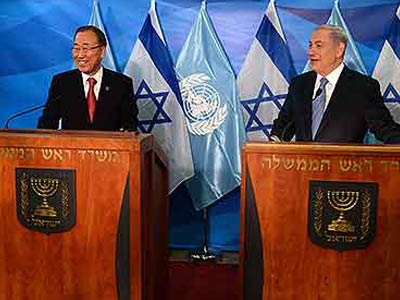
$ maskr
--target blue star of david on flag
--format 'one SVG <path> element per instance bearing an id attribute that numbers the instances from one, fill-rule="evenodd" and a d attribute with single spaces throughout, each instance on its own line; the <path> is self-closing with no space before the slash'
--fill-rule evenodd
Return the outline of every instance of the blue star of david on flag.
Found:
<path id="1" fill-rule="evenodd" d="M 168 91 L 162 92 L 158 92 L 156 93 L 151 90 L 144 80 L 140 84 L 137 90 L 136 97 L 137 101 L 148 101 L 147 109 L 155 109 L 154 113 L 151 118 L 147 119 L 139 119 L 139 128 L 142 132 L 146 133 L 150 133 L 153 129 L 156 124 L 170 123 L 172 120 L 163 109 L 163 107 L 166 102 L 169 93 Z M 148 105 L 154 104 L 155 105 L 152 107 Z M 151 112 L 147 115 L 151 116 Z"/>
<path id="2" fill-rule="evenodd" d="M 399 93 L 394 86 L 390 83 L 389 83 L 383 95 L 384 101 L 388 103 L 399 103 L 400 105 L 400 95 Z"/>
<path id="3" fill-rule="evenodd" d="M 265 106 L 266 109 L 271 111 L 275 110 L 279 111 L 282 107 L 283 100 L 286 98 L 287 94 L 280 94 L 274 95 L 274 94 L 266 83 L 264 82 L 258 94 L 257 98 L 250 99 L 241 101 L 244 108 L 249 114 L 249 118 L 246 124 L 245 128 L 246 132 L 262 131 L 265 135 L 269 137 L 272 126 L 272 119 L 269 117 L 267 122 L 263 122 L 263 118 L 260 114 L 264 111 L 260 109 L 260 105 Z"/>

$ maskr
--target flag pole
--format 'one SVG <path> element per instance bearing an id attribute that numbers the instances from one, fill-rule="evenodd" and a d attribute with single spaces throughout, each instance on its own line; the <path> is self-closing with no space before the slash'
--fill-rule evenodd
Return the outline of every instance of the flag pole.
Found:
<path id="1" fill-rule="evenodd" d="M 208 209 L 204 207 L 203 212 L 203 223 L 204 235 L 203 244 L 201 249 L 194 252 L 190 255 L 191 259 L 197 261 L 204 261 L 217 260 L 219 257 L 219 255 L 210 251 L 208 247 L 209 237 L 209 226 Z"/>

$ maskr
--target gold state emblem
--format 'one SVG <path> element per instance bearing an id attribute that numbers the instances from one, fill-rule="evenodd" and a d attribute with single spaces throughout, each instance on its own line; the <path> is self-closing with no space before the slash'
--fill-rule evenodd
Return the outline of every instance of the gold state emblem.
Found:
<path id="1" fill-rule="evenodd" d="M 76 221 L 75 204 L 75 170 L 45 169 L 22 169 L 16 168 L 17 214 L 18 218 L 21 224 L 30 229 L 46 233 L 51 233 L 67 231 L 73 227 Z"/>
<path id="2" fill-rule="evenodd" d="M 326 247 L 333 248 L 337 250 L 346 250 L 366 247 L 371 243 L 375 235 L 376 219 L 376 213 L 378 190 L 378 185 L 374 183 L 319 181 L 310 181 L 309 194 L 309 207 L 308 230 L 311 241 L 321 246 Z"/>

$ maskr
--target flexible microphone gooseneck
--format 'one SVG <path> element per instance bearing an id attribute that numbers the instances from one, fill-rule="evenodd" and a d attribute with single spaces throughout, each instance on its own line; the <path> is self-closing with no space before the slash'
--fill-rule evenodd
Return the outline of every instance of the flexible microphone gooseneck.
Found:
<path id="1" fill-rule="evenodd" d="M 21 116 L 32 112 L 43 108 L 47 105 L 45 104 L 41 104 L 43 105 L 36 106 L 26 110 L 20 112 L 10 116 L 6 121 L 3 127 L 4 129 L 8 129 L 9 127 L 9 122 L 12 120 Z"/>

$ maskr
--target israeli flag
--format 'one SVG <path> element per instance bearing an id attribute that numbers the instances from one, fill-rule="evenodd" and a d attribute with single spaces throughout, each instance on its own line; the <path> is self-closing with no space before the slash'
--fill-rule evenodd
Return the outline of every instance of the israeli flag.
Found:
<path id="1" fill-rule="evenodd" d="M 234 72 L 206 10 L 206 3 L 203 1 L 197 18 L 182 49 L 177 62 L 176 69 L 180 79 L 180 83 L 187 125 L 189 129 L 195 169 L 195 176 L 186 182 L 193 201 L 194 207 L 198 210 L 202 209 L 216 201 L 235 188 L 240 185 L 240 154 L 245 138 L 243 118 L 237 91 Z"/>
<path id="2" fill-rule="evenodd" d="M 111 48 L 102 19 L 100 11 L 99 2 L 98 0 L 93 0 L 92 12 L 90 17 L 89 24 L 97 27 L 103 31 L 105 35 L 107 41 L 107 45 L 104 57 L 102 63 L 102 65 L 106 68 L 116 71 L 117 69 L 113 54 Z"/>
<path id="3" fill-rule="evenodd" d="M 273 120 L 276 119 L 286 97 L 288 88 L 290 81 L 296 74 L 288 46 L 275 6 L 274 0 L 271 0 L 264 15 L 254 40 L 247 55 L 237 80 L 240 97 L 244 115 L 247 137 L 251 140 L 269 140 L 270 132 L 272 128 Z"/>
<path id="4" fill-rule="evenodd" d="M 193 175 L 194 171 L 189 139 L 182 108 L 182 102 L 177 78 L 174 70 L 173 64 L 157 14 L 155 1 L 153 0 L 146 19 L 125 68 L 124 73 L 132 78 L 139 111 L 139 130 L 144 133 L 152 133 L 159 144 L 167 155 L 169 163 L 169 189 L 170 193 L 182 182 Z"/>
<path id="5" fill-rule="evenodd" d="M 335 0 L 333 8 L 330 16 L 327 22 L 327 24 L 340 26 L 345 31 L 348 38 L 347 45 L 345 53 L 344 62 L 350 69 L 354 70 L 366 75 L 368 74 L 360 54 L 359 53 L 357 46 L 351 34 L 341 13 L 339 6 L 339 0 Z M 308 61 L 304 71 L 308 71 L 311 69 Z"/>
<path id="6" fill-rule="evenodd" d="M 392 24 L 388 35 L 385 41 L 379 56 L 372 75 L 375 78 L 380 82 L 381 90 L 385 103 L 391 112 L 392 115 L 396 122 L 400 122 L 400 4 Z"/>

